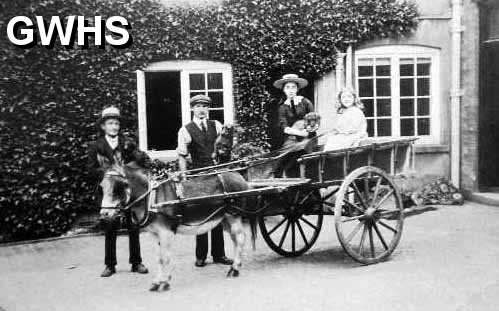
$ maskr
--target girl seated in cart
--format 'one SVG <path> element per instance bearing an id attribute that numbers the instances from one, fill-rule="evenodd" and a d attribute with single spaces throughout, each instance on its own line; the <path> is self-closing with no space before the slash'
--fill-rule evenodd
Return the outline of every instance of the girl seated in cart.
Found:
<path id="1" fill-rule="evenodd" d="M 338 108 L 333 129 L 329 135 L 323 151 L 335 150 L 359 146 L 362 140 L 366 139 L 368 137 L 367 130 L 367 122 L 364 114 L 362 110 L 362 105 L 355 93 L 350 89 L 344 89 L 338 93 Z"/>

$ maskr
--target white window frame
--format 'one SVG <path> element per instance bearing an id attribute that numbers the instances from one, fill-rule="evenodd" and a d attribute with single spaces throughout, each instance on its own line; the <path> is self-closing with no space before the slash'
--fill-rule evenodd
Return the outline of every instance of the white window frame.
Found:
<path id="1" fill-rule="evenodd" d="M 392 137 L 400 137 L 400 75 L 399 71 L 400 59 L 409 58 L 429 58 L 431 62 L 430 71 L 430 135 L 418 136 L 417 144 L 440 144 L 441 138 L 441 123 L 440 112 L 441 106 L 440 85 L 440 50 L 436 48 L 414 45 L 386 45 L 360 49 L 355 52 L 355 87 L 358 94 L 359 89 L 358 76 L 358 69 L 359 59 L 368 58 L 390 58 L 391 72 L 390 76 L 391 82 L 391 95 L 392 103 L 391 107 L 392 133 Z M 382 140 L 383 137 L 376 137 Z"/>
<path id="2" fill-rule="evenodd" d="M 147 133 L 146 99 L 145 76 L 145 72 L 167 72 L 169 71 L 180 72 L 181 100 L 181 117 L 182 125 L 185 125 L 191 121 L 191 111 L 189 102 L 190 98 L 189 85 L 189 74 L 198 73 L 222 73 L 224 112 L 224 119 L 225 123 L 233 123 L 234 117 L 233 89 L 232 80 L 232 68 L 230 64 L 220 62 L 192 60 L 182 60 L 178 61 L 166 61 L 151 64 L 142 71 L 137 70 L 137 94 L 138 114 L 139 148 L 147 153 L 152 159 L 161 158 L 165 158 L 172 159 L 177 157 L 176 150 L 148 150 Z"/>

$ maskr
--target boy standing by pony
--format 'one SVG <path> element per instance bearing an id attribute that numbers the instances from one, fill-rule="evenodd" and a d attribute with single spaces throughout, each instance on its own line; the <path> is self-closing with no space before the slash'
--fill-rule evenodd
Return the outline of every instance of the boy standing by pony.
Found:
<path id="1" fill-rule="evenodd" d="M 99 122 L 104 135 L 92 144 L 89 149 L 88 160 L 88 171 L 97 183 L 101 182 L 104 176 L 104 169 L 99 161 L 99 157 L 105 158 L 109 163 L 122 165 L 125 159 L 132 161 L 136 161 L 140 166 L 145 166 L 149 160 L 148 156 L 137 149 L 135 144 L 126 144 L 127 139 L 119 135 L 120 129 L 120 112 L 118 108 L 114 107 L 108 107 L 102 111 Z M 115 220 L 108 220 L 104 222 L 105 238 L 105 270 L 102 272 L 101 277 L 108 277 L 112 275 L 116 272 L 115 267 L 117 263 L 116 256 L 116 246 L 117 230 L 120 224 Z M 143 274 L 148 273 L 148 269 L 143 265 L 140 252 L 139 229 L 133 226 L 130 221 L 130 215 L 128 212 L 126 216 L 129 239 L 129 250 L 130 254 L 129 261 L 131 265 L 131 271 Z M 100 201 L 98 203 L 101 208 L 105 208 Z"/>
<path id="2" fill-rule="evenodd" d="M 187 158 L 190 153 L 193 168 L 197 168 L 214 165 L 213 157 L 215 141 L 222 131 L 222 124 L 215 120 L 208 120 L 208 109 L 212 102 L 209 96 L 202 95 L 196 95 L 190 99 L 190 105 L 193 112 L 193 117 L 192 121 L 181 128 L 178 133 L 178 144 L 177 151 L 179 158 L 179 167 L 181 172 L 187 171 Z M 223 229 L 220 224 L 211 231 L 211 254 L 213 258 L 213 262 L 228 265 L 234 262 L 225 256 L 224 246 Z M 196 236 L 196 259 L 195 266 L 202 267 L 206 265 L 206 260 L 208 249 L 208 233 Z"/>

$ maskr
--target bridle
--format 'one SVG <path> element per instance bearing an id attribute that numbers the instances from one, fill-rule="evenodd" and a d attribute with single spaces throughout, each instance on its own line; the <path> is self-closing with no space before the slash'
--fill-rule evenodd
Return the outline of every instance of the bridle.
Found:
<path id="1" fill-rule="evenodd" d="M 148 177 L 148 190 L 135 199 L 131 202 L 128 202 L 123 208 L 119 205 L 114 208 L 114 209 L 118 209 L 124 211 L 128 210 L 129 209 L 134 205 L 147 197 L 155 187 L 153 187 L 153 181 L 152 183 Z M 126 176 L 123 174 L 115 170 L 110 170 L 104 174 L 103 178 L 110 178 L 117 177 L 121 179 L 126 181 Z"/>

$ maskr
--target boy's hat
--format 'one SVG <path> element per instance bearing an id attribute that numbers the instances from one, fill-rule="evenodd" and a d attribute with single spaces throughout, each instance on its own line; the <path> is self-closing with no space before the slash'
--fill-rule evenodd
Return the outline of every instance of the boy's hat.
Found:
<path id="1" fill-rule="evenodd" d="M 100 123 L 102 123 L 108 119 L 116 119 L 120 120 L 121 116 L 120 114 L 120 110 L 116 107 L 113 106 L 109 107 L 108 107 L 102 110 L 101 115 L 99 122 Z"/>

